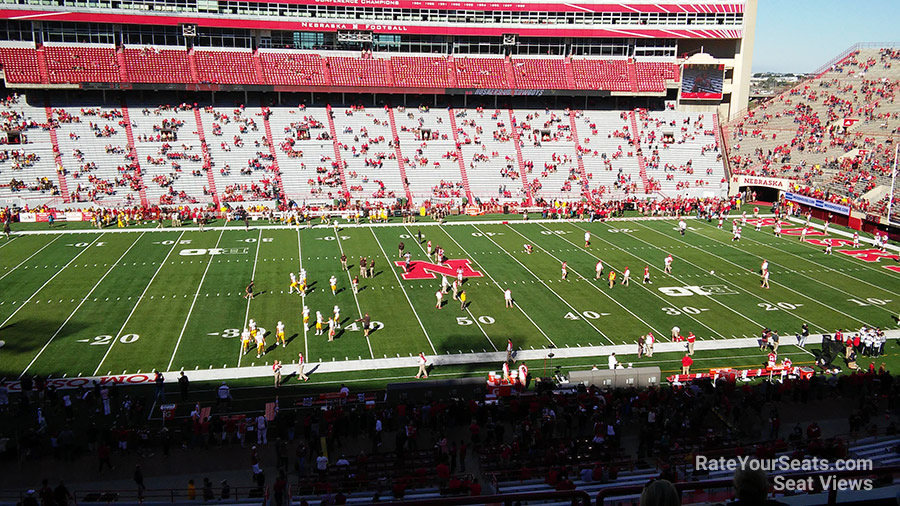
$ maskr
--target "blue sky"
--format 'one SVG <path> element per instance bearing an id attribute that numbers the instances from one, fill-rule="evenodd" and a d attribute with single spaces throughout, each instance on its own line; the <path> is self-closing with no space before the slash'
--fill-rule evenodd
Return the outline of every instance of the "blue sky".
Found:
<path id="1" fill-rule="evenodd" d="M 755 43 L 752 66 L 753 72 L 811 72 L 856 42 L 900 42 L 900 0 L 758 0 L 758 8 Z"/>

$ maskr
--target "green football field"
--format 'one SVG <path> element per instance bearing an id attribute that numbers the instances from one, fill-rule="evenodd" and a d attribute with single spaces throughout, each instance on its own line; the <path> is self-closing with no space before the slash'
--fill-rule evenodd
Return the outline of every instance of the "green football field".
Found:
<path id="1" fill-rule="evenodd" d="M 732 243 L 730 230 L 692 219 L 686 236 L 678 235 L 675 220 L 637 220 L 596 223 L 575 221 L 525 222 L 458 221 L 441 226 L 430 224 L 296 228 L 267 226 L 185 229 L 78 230 L 20 235 L 0 244 L 0 375 L 15 379 L 24 372 L 68 378 L 183 370 L 215 370 L 220 378 L 238 377 L 248 367 L 269 365 L 274 359 L 293 364 L 301 351 L 313 363 L 347 364 L 348 371 L 357 360 L 450 354 L 477 360 L 476 353 L 504 350 L 509 337 L 517 349 L 580 348 L 630 344 L 650 330 L 664 343 L 675 325 L 701 339 L 720 341 L 725 352 L 713 354 L 728 361 L 728 339 L 756 336 L 764 326 L 792 336 L 807 321 L 813 334 L 872 325 L 896 330 L 900 301 L 900 274 L 883 267 L 898 264 L 894 259 L 867 262 L 839 251 L 827 257 L 820 247 L 789 236 L 774 238 L 770 225 L 757 232 L 745 225 L 742 242 Z M 435 294 L 442 282 L 439 274 L 429 279 L 405 279 L 397 247 L 402 240 L 415 263 L 426 261 L 425 240 L 441 246 L 454 267 L 467 260 L 472 271 L 463 284 L 469 303 L 465 310 L 447 294 L 442 310 L 435 309 Z M 303 304 L 327 317 L 339 305 L 343 326 L 333 343 L 300 324 Z M 238 335 L 251 318 L 267 331 L 268 352 L 258 360 L 255 351 L 242 355 Z M 358 296 L 349 288 L 361 256 L 376 260 L 375 278 L 361 280 Z M 307 269 L 310 288 L 305 297 L 289 293 L 289 273 Z M 277 321 L 285 322 L 287 347 L 272 347 Z M 759 267 L 764 258 L 769 261 L 771 289 L 760 288 Z M 376 327 L 367 339 L 355 319 L 368 312 Z M 376 379 L 397 372 L 386 367 L 355 374 Z M 249 301 L 242 296 L 249 279 L 255 280 L 256 297 Z M 414 271 L 425 277 L 441 270 L 422 263 Z M 666 254 L 674 255 L 672 275 L 661 272 Z M 515 307 L 505 309 L 503 290 L 511 288 Z M 604 279 L 593 280 L 598 258 L 604 262 Z M 618 284 L 626 265 L 631 271 L 631 286 Z M 641 284 L 645 264 L 650 266 L 652 285 Z M 612 268 L 619 274 L 611 290 L 605 276 Z M 332 274 L 339 278 L 336 296 L 327 285 Z M 340 254 L 349 257 L 349 273 L 341 270 Z M 561 262 L 568 262 L 568 280 L 561 280 Z M 595 348 L 598 363 L 605 364 L 604 349 Z M 584 232 L 591 232 L 591 247 L 584 248 Z M 735 350 L 735 356 L 753 352 Z M 524 244 L 534 245 L 527 255 Z"/>

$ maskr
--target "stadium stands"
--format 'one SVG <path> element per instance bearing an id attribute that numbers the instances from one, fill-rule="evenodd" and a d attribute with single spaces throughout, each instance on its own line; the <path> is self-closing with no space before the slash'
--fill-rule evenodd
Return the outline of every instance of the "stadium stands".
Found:
<path id="1" fill-rule="evenodd" d="M 115 46 L 80 45 L 67 45 L 63 46 L 45 45 L 44 52 L 46 56 L 50 83 L 110 82 L 121 82 Z"/>
<path id="2" fill-rule="evenodd" d="M 196 58 L 197 66 L 201 83 L 222 84 L 257 84 L 263 82 L 257 74 L 255 65 L 252 59 L 252 52 L 241 50 L 227 50 L 223 48 L 218 50 L 194 49 L 193 53 Z"/>
<path id="3" fill-rule="evenodd" d="M 3 67 L 6 81 L 10 83 L 36 83 L 42 81 L 41 71 L 38 60 L 38 55 L 33 47 L 25 47 L 5 46 L 0 49 L 0 59 L 3 63 Z"/>
<path id="4" fill-rule="evenodd" d="M 301 86 L 305 85 L 318 86 L 323 86 L 329 83 L 325 68 L 325 60 L 317 54 L 309 53 L 276 51 L 272 50 L 260 50 L 258 54 L 261 62 L 264 77 L 269 84 L 280 85 L 292 85 Z"/>
<path id="5" fill-rule="evenodd" d="M 152 47 L 146 47 L 138 49 L 126 48 L 124 52 L 128 75 L 133 82 L 143 83 L 191 82 L 191 76 L 190 65 L 187 52 L 180 48 Z"/>
<path id="6" fill-rule="evenodd" d="M 395 86 L 443 88 L 451 87 L 450 75 L 451 69 L 447 57 L 394 56 L 390 60 Z"/>

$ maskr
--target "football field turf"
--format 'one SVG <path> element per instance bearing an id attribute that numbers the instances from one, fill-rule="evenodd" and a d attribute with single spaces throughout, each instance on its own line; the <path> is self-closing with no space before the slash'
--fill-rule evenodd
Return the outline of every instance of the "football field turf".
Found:
<path id="1" fill-rule="evenodd" d="M 311 363 L 353 364 L 355 360 L 450 354 L 477 360 L 476 353 L 504 350 L 509 337 L 517 349 L 580 348 L 630 344 L 649 331 L 666 343 L 673 325 L 695 333 L 700 341 L 715 340 L 727 351 L 729 339 L 757 336 L 764 326 L 791 337 L 805 321 L 813 334 L 870 325 L 897 329 L 895 317 L 900 309 L 900 273 L 883 268 L 898 263 L 890 258 L 869 262 L 838 251 L 826 257 L 821 247 L 790 236 L 775 238 L 769 225 L 757 233 L 747 224 L 740 243 L 731 242 L 731 232 L 694 219 L 685 237 L 678 234 L 674 220 L 631 220 L 597 223 L 576 221 L 524 222 L 458 221 L 446 225 L 424 224 L 301 228 L 260 226 L 195 229 L 138 229 L 22 234 L 0 245 L 0 376 L 15 378 L 25 372 L 68 377 L 214 369 L 221 378 L 236 376 L 240 368 L 269 365 L 276 359 L 293 364 L 301 351 Z M 435 293 L 441 286 L 440 268 L 426 264 L 425 241 L 443 247 L 454 272 L 462 264 L 471 270 L 463 286 L 469 301 L 465 310 L 447 294 L 442 310 L 435 309 Z M 343 326 L 333 343 L 300 324 L 303 304 L 327 318 L 338 304 Z M 268 351 L 262 358 L 240 352 L 239 333 L 251 318 L 267 331 Z M 375 260 L 375 278 L 361 280 L 358 296 L 349 288 L 361 255 Z M 289 293 L 289 273 L 306 268 L 310 286 L 306 296 Z M 401 240 L 412 255 L 414 279 L 405 279 L 397 249 Z M 280 319 L 286 327 L 287 347 L 274 347 L 274 328 Z M 771 289 L 760 288 L 759 268 L 764 258 L 769 261 Z M 367 339 L 355 319 L 368 312 L 376 327 Z M 249 279 L 255 279 L 256 297 L 249 301 L 242 296 Z M 510 288 L 516 305 L 505 309 L 502 290 Z M 672 275 L 662 273 L 664 256 L 674 256 Z M 593 279 L 598 258 L 604 262 L 604 279 Z M 631 286 L 620 285 L 625 266 L 631 268 Z M 641 284 L 645 264 L 650 266 L 652 285 Z M 613 268 L 619 276 L 610 290 L 606 275 Z M 328 279 L 337 275 L 338 293 L 331 294 Z M 340 254 L 348 255 L 349 273 L 341 270 Z M 561 262 L 568 262 L 568 280 L 561 280 Z M 591 232 L 591 246 L 584 248 L 584 232 Z M 606 351 L 592 348 L 604 364 Z M 378 371 L 363 372 L 377 380 Z M 527 255 L 524 244 L 534 245 Z"/>

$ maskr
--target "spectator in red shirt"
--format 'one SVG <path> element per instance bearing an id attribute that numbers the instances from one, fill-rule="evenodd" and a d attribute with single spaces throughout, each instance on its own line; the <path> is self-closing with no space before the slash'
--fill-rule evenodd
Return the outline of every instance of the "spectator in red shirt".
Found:
<path id="1" fill-rule="evenodd" d="M 693 359 L 687 353 L 682 359 L 682 374 L 690 374 L 690 369 L 693 363 Z"/>

